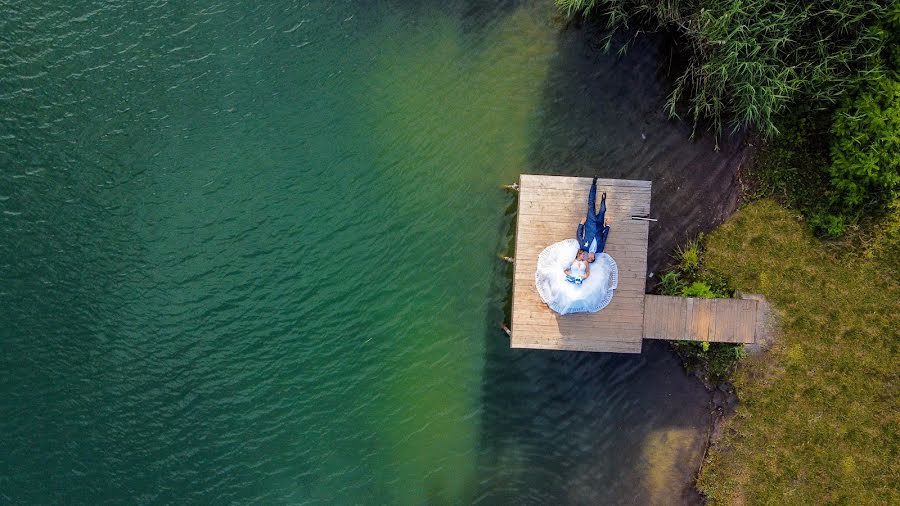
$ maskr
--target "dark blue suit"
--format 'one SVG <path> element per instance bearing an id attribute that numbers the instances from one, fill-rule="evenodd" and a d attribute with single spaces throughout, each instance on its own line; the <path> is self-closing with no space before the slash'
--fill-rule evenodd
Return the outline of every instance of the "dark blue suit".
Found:
<path id="1" fill-rule="evenodd" d="M 597 243 L 595 252 L 599 253 L 604 251 L 610 227 L 604 225 L 606 206 L 605 202 L 606 194 L 603 193 L 599 212 L 595 213 L 596 191 L 596 178 L 594 178 L 588 197 L 588 206 L 585 223 L 578 225 L 576 235 L 581 250 L 589 252 L 591 244 L 596 238 Z"/>

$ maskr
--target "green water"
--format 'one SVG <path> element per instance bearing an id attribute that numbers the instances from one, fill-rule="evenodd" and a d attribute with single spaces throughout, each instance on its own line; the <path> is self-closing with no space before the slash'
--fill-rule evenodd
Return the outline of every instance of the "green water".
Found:
<path id="1" fill-rule="evenodd" d="M 2 356 L 0 360 L 0 501 L 7 503 L 323 503 L 346 504 L 664 502 L 682 500 L 705 436 L 708 396 L 663 347 L 649 344 L 641 356 L 512 351 L 497 326 L 509 298 L 509 271 L 495 256 L 509 246 L 514 200 L 499 187 L 525 172 L 651 177 L 673 190 L 688 163 L 718 166 L 701 190 L 715 196 L 729 158 L 688 140 L 689 126 L 669 122 L 657 112 L 666 87 L 659 79 L 657 43 L 639 46 L 634 60 L 597 59 L 575 32 L 564 32 L 549 2 L 504 3 L 298 2 L 81 2 L 13 2 L 2 7 L 0 51 L 0 233 Z M 710 225 L 681 203 L 689 184 L 670 207 L 683 221 Z M 709 199 L 709 206 L 727 206 L 728 195 Z"/>

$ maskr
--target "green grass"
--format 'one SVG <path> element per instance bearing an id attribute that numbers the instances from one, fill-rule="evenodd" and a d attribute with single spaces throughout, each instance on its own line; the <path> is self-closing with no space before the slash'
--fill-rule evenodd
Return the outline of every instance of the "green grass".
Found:
<path id="1" fill-rule="evenodd" d="M 741 402 L 734 417 L 728 420 L 722 439 L 710 451 L 697 485 L 716 504 L 900 504 L 898 481 L 900 474 L 900 409 L 898 337 L 900 326 L 900 285 L 887 264 L 896 252 L 896 229 L 884 248 L 873 248 L 870 255 L 837 254 L 814 237 L 798 216 L 769 199 L 747 205 L 706 239 L 703 257 L 704 269 L 726 275 L 735 289 L 764 294 L 780 315 L 780 330 L 775 344 L 767 353 L 747 360 L 734 376 L 734 385 Z"/>

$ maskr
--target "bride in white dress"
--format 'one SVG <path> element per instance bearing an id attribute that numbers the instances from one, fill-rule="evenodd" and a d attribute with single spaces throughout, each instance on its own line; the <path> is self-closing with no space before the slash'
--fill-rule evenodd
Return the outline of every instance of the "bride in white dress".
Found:
<path id="1" fill-rule="evenodd" d="M 594 263 L 588 264 L 579 253 L 578 240 L 568 239 L 554 244 L 543 250 L 539 256 L 535 276 L 537 290 L 543 300 L 552 309 L 561 315 L 579 312 L 596 312 L 608 305 L 617 286 L 617 264 L 606 252 L 597 254 Z"/>

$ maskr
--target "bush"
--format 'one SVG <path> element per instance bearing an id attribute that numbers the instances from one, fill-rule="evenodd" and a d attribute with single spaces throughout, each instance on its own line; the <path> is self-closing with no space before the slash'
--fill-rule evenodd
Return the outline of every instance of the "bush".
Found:
<path id="1" fill-rule="evenodd" d="M 712 290 L 709 285 L 701 281 L 696 281 L 686 286 L 682 290 L 681 295 L 685 297 L 712 298 L 716 298 L 716 294 Z"/>
<path id="2" fill-rule="evenodd" d="M 676 341 L 671 344 L 681 358 L 686 368 L 691 371 L 696 370 L 702 371 L 704 379 L 710 383 L 717 384 L 728 380 L 740 361 L 747 356 L 743 345 L 688 341 Z"/>
<path id="3" fill-rule="evenodd" d="M 900 188 L 900 81 L 884 77 L 868 84 L 864 90 L 855 97 L 847 99 L 842 107 L 836 114 L 832 130 L 834 137 L 830 152 L 832 160 L 830 170 L 831 181 L 841 205 L 853 210 L 867 205 L 880 207 L 897 199 Z"/>
<path id="4" fill-rule="evenodd" d="M 899 207 L 897 158 L 900 154 L 900 148 L 897 144 L 900 130 L 895 127 L 900 118 L 895 97 L 893 106 L 883 97 L 878 100 L 887 106 L 879 109 L 883 115 L 893 115 L 893 130 L 885 126 L 892 122 L 883 118 L 865 122 L 847 105 L 864 99 L 848 99 L 843 109 L 832 111 L 797 110 L 794 115 L 778 118 L 781 135 L 768 141 L 765 148 L 758 153 L 749 172 L 750 191 L 744 196 L 748 200 L 773 197 L 786 206 L 802 212 L 814 232 L 821 237 L 838 238 L 859 225 L 872 225 L 872 217 L 877 221 L 893 207 Z M 836 133 L 851 131 L 847 126 L 835 127 L 839 123 L 854 123 L 852 133 L 840 138 Z M 882 157 L 881 163 L 871 163 L 875 157 Z M 873 143 L 870 139 L 877 136 L 884 138 Z M 862 161 L 854 166 L 849 160 Z M 858 229 L 866 235 L 871 232 Z"/>
<path id="5" fill-rule="evenodd" d="M 842 236 L 845 231 L 845 222 L 844 217 L 826 212 L 817 212 L 809 215 L 809 222 L 811 227 L 816 234 L 821 237 L 825 237 L 834 239 Z"/>
<path id="6" fill-rule="evenodd" d="M 688 64 L 668 98 L 667 109 L 673 116 L 681 98 L 687 98 L 690 113 L 696 123 L 703 118 L 710 118 L 716 132 L 721 132 L 725 116 L 730 116 L 733 127 L 755 126 L 768 135 L 777 133 L 775 119 L 792 102 L 804 101 L 820 106 L 837 103 L 844 91 L 857 85 L 867 73 L 878 67 L 891 28 L 881 28 L 897 15 L 897 6 L 888 7 L 890 0 L 822 0 L 806 2 L 779 0 L 556 0 L 558 6 L 570 14 L 595 12 L 606 16 L 610 33 L 607 39 L 607 49 L 616 30 L 635 22 L 676 30 L 682 35 L 687 45 Z"/>

